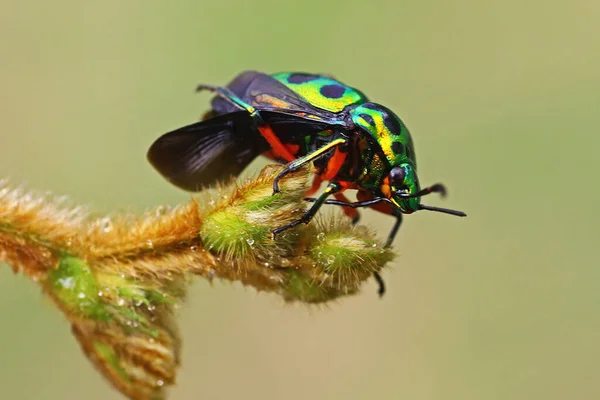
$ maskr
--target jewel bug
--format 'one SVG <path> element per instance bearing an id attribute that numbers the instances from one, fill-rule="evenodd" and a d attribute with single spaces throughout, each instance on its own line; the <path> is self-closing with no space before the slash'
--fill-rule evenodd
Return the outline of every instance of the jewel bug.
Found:
<path id="1" fill-rule="evenodd" d="M 421 204 L 421 197 L 436 192 L 444 196 L 446 192 L 442 183 L 421 189 L 416 170 L 416 158 L 412 138 L 404 122 L 387 107 L 370 101 L 362 92 L 328 76 L 308 73 L 288 72 L 269 74 L 253 71 L 245 71 L 238 75 L 225 87 L 199 85 L 196 91 L 209 91 L 215 94 L 211 101 L 211 110 L 206 113 L 201 121 L 164 134 L 153 143 L 148 152 L 148 160 L 168 181 L 185 190 L 194 191 L 239 174 L 260 153 L 287 165 L 273 182 L 274 193 L 279 192 L 278 182 L 280 178 L 312 162 L 317 172 L 307 197 L 317 193 L 322 182 L 328 182 L 326 189 L 316 198 L 306 197 L 312 205 L 299 220 L 272 230 L 274 235 L 303 223 L 308 223 L 323 204 L 339 204 L 355 224 L 359 218 L 357 208 L 368 207 L 397 218 L 387 240 L 386 247 L 390 246 L 402 222 L 402 215 L 421 210 L 435 211 L 458 216 L 467 216 L 463 212 Z M 349 189 L 357 190 L 357 202 L 350 201 L 343 192 Z M 381 276 L 375 274 L 381 296 L 385 289 Z"/>

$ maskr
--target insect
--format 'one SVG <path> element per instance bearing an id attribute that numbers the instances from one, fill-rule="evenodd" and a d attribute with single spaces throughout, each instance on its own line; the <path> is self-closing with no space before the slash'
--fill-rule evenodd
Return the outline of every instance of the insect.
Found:
<path id="1" fill-rule="evenodd" d="M 368 207 L 395 217 L 396 221 L 387 239 L 386 247 L 391 245 L 402 222 L 402 216 L 420 210 L 430 210 L 458 216 L 467 216 L 463 212 L 421 204 L 421 197 L 436 192 L 445 195 L 445 187 L 440 183 L 421 189 L 416 170 L 416 158 L 412 138 L 406 126 L 400 118 L 385 106 L 370 101 L 362 92 L 328 76 L 315 74 L 291 72 L 269 74 L 245 70 L 224 87 L 199 85 L 196 91 L 210 91 L 216 95 L 211 101 L 212 109 L 204 115 L 203 120 L 167 133 L 154 142 L 148 152 L 148 160 L 168 181 L 185 190 L 194 191 L 239 174 L 258 155 L 263 154 L 287 165 L 273 182 L 274 194 L 280 191 L 278 183 L 282 177 L 312 162 L 317 172 L 307 197 L 317 193 L 322 183 L 327 181 L 327 186 L 319 196 L 305 198 L 313 204 L 298 220 L 272 230 L 273 235 L 310 221 L 323 204 L 341 205 L 354 224 L 359 220 L 358 208 Z M 352 202 L 343 193 L 349 189 L 357 190 L 357 202 Z M 381 296 L 386 288 L 380 276 L 375 274 Z"/>

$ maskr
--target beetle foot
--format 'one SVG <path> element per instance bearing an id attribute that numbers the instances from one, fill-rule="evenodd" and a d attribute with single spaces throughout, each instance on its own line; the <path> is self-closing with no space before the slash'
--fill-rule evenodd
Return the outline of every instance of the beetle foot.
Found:
<path id="1" fill-rule="evenodd" d="M 279 187 L 278 180 L 277 178 L 276 178 L 273 183 L 273 195 L 281 193 L 281 191 Z"/>
<path id="2" fill-rule="evenodd" d="M 378 272 L 374 272 L 373 275 L 378 285 L 378 293 L 380 297 L 384 297 L 383 296 L 385 293 L 386 287 L 385 289 L 385 284 L 382 278 Z"/>
<path id="3" fill-rule="evenodd" d="M 277 235 L 284 231 L 292 228 L 303 223 L 307 223 L 309 222 L 304 219 L 306 218 L 301 218 L 299 219 L 294 221 L 286 225 L 271 230 L 271 238 L 274 240 Z"/>

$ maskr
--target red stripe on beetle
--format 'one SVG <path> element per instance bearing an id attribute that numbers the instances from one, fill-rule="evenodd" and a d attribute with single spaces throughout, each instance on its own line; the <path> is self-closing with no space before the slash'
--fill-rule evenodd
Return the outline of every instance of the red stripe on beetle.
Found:
<path id="1" fill-rule="evenodd" d="M 331 180 L 336 176 L 343 165 L 347 157 L 348 152 L 342 152 L 338 149 L 336 149 L 333 156 L 329 160 L 326 167 L 324 172 L 322 175 L 322 179 L 327 181 Z"/>
<path id="2" fill-rule="evenodd" d="M 281 141 L 277 137 L 269 125 L 265 125 L 263 126 L 259 126 L 258 129 L 261 134 L 266 140 L 272 148 L 274 156 L 281 158 L 288 162 L 293 162 L 296 158 Z"/>

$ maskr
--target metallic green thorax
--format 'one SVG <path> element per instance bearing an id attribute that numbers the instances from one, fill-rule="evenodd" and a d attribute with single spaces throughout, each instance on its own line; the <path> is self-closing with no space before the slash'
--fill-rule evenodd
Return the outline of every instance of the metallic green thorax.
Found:
<path id="1" fill-rule="evenodd" d="M 416 160 L 412 138 L 405 124 L 392 111 L 381 105 L 373 103 L 365 103 L 351 110 L 350 114 L 354 123 L 365 131 L 369 133 L 376 143 L 380 146 L 385 158 L 391 167 L 404 163 L 409 163 L 416 167 Z"/>
<path id="2" fill-rule="evenodd" d="M 387 188 L 396 202 L 404 212 L 411 212 L 417 210 L 420 202 L 418 198 L 403 199 L 392 194 L 397 191 L 412 193 L 418 192 L 420 188 L 416 172 L 416 160 L 412 138 L 407 128 L 400 118 L 384 106 L 373 103 L 364 103 L 351 110 L 350 114 L 355 125 L 359 127 L 371 137 L 381 150 L 381 153 L 370 151 L 368 144 L 362 152 L 365 163 L 364 170 L 360 178 L 361 186 L 374 190 L 381 189 L 385 183 L 380 180 L 393 169 L 401 170 L 403 178 L 401 182 L 394 182 L 388 177 Z"/>
<path id="3" fill-rule="evenodd" d="M 347 106 L 364 103 L 368 100 L 363 93 L 336 80 L 328 77 L 316 75 L 299 73 L 282 72 L 270 75 L 275 79 L 285 85 L 293 91 L 297 93 L 313 106 L 335 113 L 341 112 Z"/>

